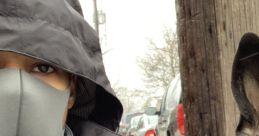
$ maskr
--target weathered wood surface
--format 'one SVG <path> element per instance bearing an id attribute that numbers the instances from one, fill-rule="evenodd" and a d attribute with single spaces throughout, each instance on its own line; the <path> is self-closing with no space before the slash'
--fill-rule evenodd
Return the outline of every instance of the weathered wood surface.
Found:
<path id="1" fill-rule="evenodd" d="M 176 0 L 176 4 L 178 24 L 179 48 L 181 73 L 183 89 L 184 105 L 186 116 L 186 122 L 185 124 L 187 136 L 235 136 L 235 129 L 239 120 L 239 113 L 232 95 L 231 88 L 231 68 L 235 52 L 241 37 L 245 32 L 254 32 L 259 34 L 259 0 Z"/>

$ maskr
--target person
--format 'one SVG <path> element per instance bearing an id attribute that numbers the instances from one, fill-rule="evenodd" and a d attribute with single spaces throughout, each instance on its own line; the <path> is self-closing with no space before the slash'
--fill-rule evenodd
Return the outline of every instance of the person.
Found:
<path id="1" fill-rule="evenodd" d="M 119 125 L 123 109 L 121 103 L 116 97 L 103 68 L 102 55 L 97 34 L 84 19 L 81 7 L 77 0 L 2 0 L 0 3 L 0 102 L 0 135 L 3 136 L 100 136 L 115 136 Z"/>
<path id="2" fill-rule="evenodd" d="M 256 34 L 252 33 L 247 33 L 243 35 L 240 41 L 238 49 L 236 53 L 232 67 L 232 82 L 231 80 L 233 94 L 239 108 L 240 112 L 240 120 L 236 130 L 236 136 L 252 136 L 259 135 L 259 105 L 258 101 L 259 95 L 258 91 L 259 79 L 259 38 Z"/>

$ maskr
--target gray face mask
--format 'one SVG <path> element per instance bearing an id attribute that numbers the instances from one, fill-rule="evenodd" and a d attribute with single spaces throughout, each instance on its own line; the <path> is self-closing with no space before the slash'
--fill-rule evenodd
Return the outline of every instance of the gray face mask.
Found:
<path id="1" fill-rule="evenodd" d="M 63 126 L 62 122 L 64 113 L 68 100 L 70 91 L 60 91 L 50 86 L 44 82 L 34 77 L 27 73 L 20 70 L 14 69 L 0 69 L 0 135 L 3 136 L 63 136 L 64 134 Z"/>

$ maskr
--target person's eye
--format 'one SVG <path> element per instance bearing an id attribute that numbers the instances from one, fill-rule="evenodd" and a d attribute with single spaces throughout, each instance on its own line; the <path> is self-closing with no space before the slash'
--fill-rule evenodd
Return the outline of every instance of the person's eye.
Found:
<path id="1" fill-rule="evenodd" d="M 48 64 L 39 64 L 35 66 L 34 66 L 32 70 L 32 72 L 38 73 L 42 73 L 46 74 L 53 73 L 55 70 L 56 69 L 52 66 Z"/>

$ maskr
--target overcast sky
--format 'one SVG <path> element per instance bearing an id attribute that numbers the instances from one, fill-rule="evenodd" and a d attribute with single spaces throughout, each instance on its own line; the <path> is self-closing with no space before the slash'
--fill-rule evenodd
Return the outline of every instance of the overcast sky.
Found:
<path id="1" fill-rule="evenodd" d="M 152 38 L 159 44 L 163 45 L 162 31 L 165 26 L 169 27 L 175 30 L 176 26 L 176 17 L 174 0 L 98 0 L 98 10 L 103 10 L 106 14 L 106 25 L 100 25 L 101 37 L 106 37 L 106 41 L 102 44 L 102 50 L 104 51 L 111 50 L 106 54 L 104 56 L 104 62 L 107 74 L 111 82 L 112 86 L 116 83 L 118 83 L 118 86 L 124 86 L 131 89 L 145 89 L 143 81 L 142 82 L 143 77 L 142 72 L 137 65 L 136 61 L 138 57 L 142 56 L 148 51 L 147 47 L 148 43 L 148 38 Z M 86 20 L 93 26 L 93 5 L 92 0 L 80 0 L 82 5 Z"/>

